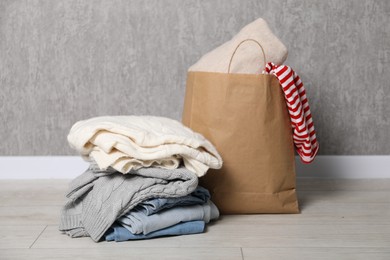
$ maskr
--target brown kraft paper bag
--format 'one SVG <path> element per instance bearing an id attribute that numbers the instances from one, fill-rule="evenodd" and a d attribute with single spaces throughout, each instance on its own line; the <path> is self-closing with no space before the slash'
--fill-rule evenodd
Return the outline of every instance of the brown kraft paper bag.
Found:
<path id="1" fill-rule="evenodd" d="M 215 145 L 224 162 L 221 170 L 209 170 L 207 174 L 200 178 L 200 184 L 209 190 L 213 201 L 217 206 L 222 214 L 277 213 L 299 213 L 296 191 L 295 159 L 291 125 L 286 104 L 282 90 L 276 77 L 272 75 L 266 75 L 201 72 L 188 72 L 183 115 L 183 124 L 200 133 Z"/>

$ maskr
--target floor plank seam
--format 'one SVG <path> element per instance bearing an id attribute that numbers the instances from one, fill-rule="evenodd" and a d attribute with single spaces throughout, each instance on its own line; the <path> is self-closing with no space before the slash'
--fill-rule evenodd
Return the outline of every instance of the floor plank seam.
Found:
<path id="1" fill-rule="evenodd" d="M 80 250 L 87 249 L 85 250 L 97 249 L 101 248 L 102 249 L 163 249 L 161 248 L 168 249 L 236 249 L 240 249 L 242 252 L 242 247 L 233 246 L 231 247 L 203 247 L 205 246 L 198 247 L 188 246 L 180 247 L 182 246 L 170 247 L 163 247 L 152 245 L 154 246 L 123 246 L 115 247 L 119 244 L 118 243 L 122 244 L 127 242 L 131 244 L 131 241 L 127 241 L 123 242 L 116 242 L 111 245 L 113 245 L 112 247 L 104 246 L 98 247 L 94 246 L 94 247 L 89 246 L 81 247 L 41 247 L 27 248 L 29 249 L 37 251 L 50 250 L 70 250 L 74 249 L 76 250 Z M 19 249 L 17 248 L 1 248 L 0 250 L 3 249 L 8 249 L 10 250 L 15 249 Z M 259 248 L 257 247 L 243 247 L 246 248 Z M 26 248 L 19 248 L 22 249 L 28 249 Z M 102 243 L 104 242 L 100 242 L 98 243 Z"/>
<path id="2" fill-rule="evenodd" d="M 36 205 L 20 205 L 22 204 L 16 205 L 12 205 L 13 204 L 9 205 L 0 205 L 0 208 L 12 207 L 15 208 L 29 208 L 46 207 L 60 207 L 64 205 L 62 204 L 56 204 L 48 205 L 50 204 Z"/>
<path id="3" fill-rule="evenodd" d="M 29 249 L 31 249 L 36 242 L 47 228 L 49 226 L 47 225 L 46 225 L 43 230 L 42 230 L 38 236 L 33 242 L 30 246 Z"/>
<path id="4" fill-rule="evenodd" d="M 362 247 L 358 245 L 354 246 L 347 246 L 263 246 L 265 247 L 259 246 L 254 246 L 256 247 L 251 246 L 247 246 L 241 247 L 241 250 L 246 249 L 359 249 L 364 250 L 377 249 L 381 249 L 385 250 L 390 251 L 390 247 L 380 246 L 366 246 Z"/>
<path id="5" fill-rule="evenodd" d="M 46 225 L 44 223 L 40 224 L 38 223 L 36 224 L 22 224 L 18 225 L 20 224 L 4 225 L 0 225 L 0 227 L 30 227 L 45 226 L 43 225 L 47 226 L 44 228 L 46 229 L 46 227 L 50 226 L 59 226 L 57 225 L 52 224 Z"/>

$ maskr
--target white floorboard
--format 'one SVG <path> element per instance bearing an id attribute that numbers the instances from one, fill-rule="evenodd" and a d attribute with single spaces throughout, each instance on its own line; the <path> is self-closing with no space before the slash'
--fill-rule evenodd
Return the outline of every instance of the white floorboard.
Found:
<path id="1" fill-rule="evenodd" d="M 390 180 L 322 180 L 298 179 L 298 193 L 301 210 L 301 214 L 227 215 L 208 225 L 206 232 L 202 234 L 162 238 L 140 241 L 116 242 L 105 242 L 95 243 L 89 238 L 72 239 L 58 231 L 58 218 L 69 180 L 0 180 L 0 259 L 160 259 L 304 259 L 390 259 Z"/>

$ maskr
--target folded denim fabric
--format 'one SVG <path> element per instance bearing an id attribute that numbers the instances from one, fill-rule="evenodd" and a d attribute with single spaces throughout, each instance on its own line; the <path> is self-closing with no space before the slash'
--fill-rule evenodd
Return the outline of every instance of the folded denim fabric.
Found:
<path id="1" fill-rule="evenodd" d="M 118 242 L 130 240 L 134 240 L 147 239 L 166 236 L 180 235 L 184 235 L 200 233 L 204 232 L 205 225 L 205 221 L 192 221 L 188 222 L 180 223 L 179 224 L 163 229 L 150 233 L 146 235 L 142 234 L 133 234 L 125 228 L 119 225 L 114 224 L 107 232 L 105 236 L 106 241 L 114 241 Z"/>
<path id="2" fill-rule="evenodd" d="M 208 202 L 202 205 L 197 205 L 178 207 L 170 208 L 148 216 L 141 211 L 131 211 L 127 214 L 117 220 L 117 222 L 134 234 L 143 234 L 145 235 L 155 231 L 169 227 L 177 224 L 183 222 L 193 221 L 198 220 L 203 220 L 206 224 L 211 220 L 219 217 L 219 212 L 217 208 L 214 203 L 209 200 Z"/>
<path id="3" fill-rule="evenodd" d="M 70 190 L 67 195 L 68 200 L 62 210 L 59 229 L 72 237 L 86 236 L 88 234 L 96 243 L 118 218 L 133 208 L 141 202 L 156 197 L 179 197 L 188 195 L 195 190 L 198 184 L 198 177 L 192 172 L 183 167 L 176 169 L 170 170 L 158 168 L 142 168 L 125 175 L 117 172 L 113 173 L 96 170 L 96 166 L 92 165 L 87 171 L 77 178 L 72 181 L 70 185 Z"/>
<path id="4" fill-rule="evenodd" d="M 208 190 L 200 186 L 198 186 L 196 190 L 189 195 L 181 197 L 173 198 L 157 198 L 145 201 L 139 204 L 134 210 L 142 211 L 145 215 L 151 215 L 165 209 L 170 208 L 181 206 L 200 205 L 206 203 L 210 198 L 210 194 Z"/>

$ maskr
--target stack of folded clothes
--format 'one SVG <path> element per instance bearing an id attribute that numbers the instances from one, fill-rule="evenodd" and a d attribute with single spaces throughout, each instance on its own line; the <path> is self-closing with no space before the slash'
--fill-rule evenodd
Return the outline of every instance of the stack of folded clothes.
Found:
<path id="1" fill-rule="evenodd" d="M 184 126 L 179 122 L 168 118 L 147 116 L 115 116 L 111 117 L 100 117 L 78 122 L 71 128 L 68 138 L 70 145 L 80 152 L 82 156 L 90 162 L 89 168 L 82 174 L 71 182 L 67 195 L 68 199 L 62 210 L 59 229 L 71 237 L 89 236 L 96 242 L 104 239 L 108 241 L 120 241 L 151 238 L 170 235 L 183 235 L 203 232 L 206 223 L 219 217 L 219 211 L 210 198 L 209 192 L 198 185 L 198 177 L 203 176 L 209 168 L 218 169 L 222 167 L 222 159 L 212 144 L 201 135 Z"/>

